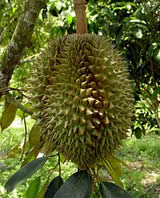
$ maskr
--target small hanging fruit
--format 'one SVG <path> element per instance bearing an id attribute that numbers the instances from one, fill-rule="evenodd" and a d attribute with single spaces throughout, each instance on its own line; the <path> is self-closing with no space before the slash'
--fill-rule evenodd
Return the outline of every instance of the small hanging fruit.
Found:
<path id="1" fill-rule="evenodd" d="M 133 92 L 131 83 L 127 69 L 127 65 L 121 56 L 119 51 L 112 45 L 112 43 L 101 36 L 93 34 L 87 34 L 87 28 L 85 20 L 85 0 L 75 0 L 75 8 L 77 20 L 77 34 L 68 35 L 63 37 L 56 38 L 51 41 L 46 49 L 42 51 L 33 69 L 32 78 L 30 81 L 34 113 L 33 117 L 38 120 L 38 124 L 41 128 L 41 136 L 50 146 L 54 151 L 54 149 L 63 154 L 65 158 L 77 164 L 78 168 L 82 170 L 93 169 L 98 165 L 104 164 L 104 161 L 109 163 L 112 167 L 112 157 L 115 151 L 121 144 L 121 140 L 126 138 L 128 129 L 131 127 L 131 121 L 133 113 Z M 110 165 L 105 164 L 105 168 Z"/>

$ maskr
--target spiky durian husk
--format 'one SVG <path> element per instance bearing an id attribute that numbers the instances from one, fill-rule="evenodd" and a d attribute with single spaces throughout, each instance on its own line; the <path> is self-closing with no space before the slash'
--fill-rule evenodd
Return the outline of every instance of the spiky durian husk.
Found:
<path id="1" fill-rule="evenodd" d="M 47 141 L 55 149 L 61 153 L 69 160 L 76 163 L 80 169 L 86 169 L 92 167 L 103 159 L 106 159 L 108 154 L 112 154 L 121 143 L 122 139 L 126 138 L 126 134 L 131 125 L 132 112 L 133 106 L 133 95 L 131 86 L 131 82 L 128 77 L 128 72 L 126 66 L 119 53 L 110 42 L 99 36 L 86 34 L 84 35 L 72 35 L 61 38 L 57 38 L 52 41 L 47 48 L 41 55 L 34 68 L 31 83 L 33 100 L 34 117 L 39 120 L 39 124 L 42 128 L 41 132 L 43 136 L 47 137 Z"/>

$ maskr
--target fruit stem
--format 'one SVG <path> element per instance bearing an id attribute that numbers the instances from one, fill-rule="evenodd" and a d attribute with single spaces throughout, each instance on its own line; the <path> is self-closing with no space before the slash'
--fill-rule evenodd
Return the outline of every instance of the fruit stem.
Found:
<path id="1" fill-rule="evenodd" d="M 80 34 L 84 34 L 87 33 L 86 17 L 86 12 L 85 14 L 86 6 L 86 0 L 74 0 L 74 7 L 76 15 L 76 23 L 77 27 L 76 29 L 76 33 Z"/>

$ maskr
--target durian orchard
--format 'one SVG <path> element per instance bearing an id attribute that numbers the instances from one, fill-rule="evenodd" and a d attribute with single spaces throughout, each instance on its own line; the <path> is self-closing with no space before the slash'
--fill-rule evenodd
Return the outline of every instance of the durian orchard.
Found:
<path id="1" fill-rule="evenodd" d="M 94 191 L 94 185 L 105 180 L 99 174 L 99 169 L 106 169 L 116 184 L 121 186 L 120 175 L 120 170 L 123 165 L 128 166 L 116 157 L 116 151 L 121 145 L 123 139 L 127 138 L 127 134 L 132 124 L 133 108 L 133 95 L 132 84 L 127 69 L 127 65 L 120 53 L 113 45 L 111 41 L 107 40 L 101 36 L 87 33 L 85 14 L 86 5 L 85 0 L 74 0 L 77 22 L 77 33 L 74 34 L 56 38 L 49 42 L 48 47 L 42 50 L 34 65 L 29 85 L 29 91 L 31 94 L 31 98 L 33 117 L 36 121 L 36 126 L 40 128 L 40 138 L 42 143 L 42 147 L 45 146 L 45 156 L 50 157 L 51 153 L 57 151 L 59 156 L 63 155 L 66 160 L 75 163 L 79 171 L 75 174 L 86 174 L 92 186 L 92 191 Z M 90 197 L 91 192 L 86 191 L 82 193 L 81 198 Z M 63 190 L 62 186 L 54 197 L 61 197 L 60 195 Z M 9 187 L 12 177 L 5 186 L 10 191 Z M 105 198 L 105 193 L 101 195 Z M 62 197 L 69 197 L 69 195 L 64 196 Z"/>

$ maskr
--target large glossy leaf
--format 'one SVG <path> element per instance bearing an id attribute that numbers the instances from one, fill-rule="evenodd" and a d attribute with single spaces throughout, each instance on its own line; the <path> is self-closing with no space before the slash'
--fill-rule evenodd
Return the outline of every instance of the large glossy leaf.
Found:
<path id="1" fill-rule="evenodd" d="M 36 197 L 37 198 L 44 198 L 45 193 L 47 190 L 49 183 L 50 180 L 49 179 L 50 175 L 49 175 L 47 180 L 43 185 L 41 189 Z"/>
<path id="2" fill-rule="evenodd" d="M 2 114 L 2 116 L 0 120 L 0 124 L 2 131 L 7 128 L 8 128 L 15 118 L 17 107 L 15 104 L 9 104 L 6 108 Z"/>
<path id="3" fill-rule="evenodd" d="M 91 194 L 91 190 L 92 180 L 91 176 L 85 171 L 78 171 L 69 177 L 68 179 L 61 187 L 55 195 L 54 198 L 85 198 L 89 198 Z"/>
<path id="4" fill-rule="evenodd" d="M 7 193 L 11 192 L 17 185 L 18 184 L 22 183 L 28 178 L 31 176 L 39 169 L 44 165 L 48 158 L 46 157 L 40 157 L 42 158 L 38 158 L 27 164 L 12 176 L 11 177 L 7 182 L 5 186 L 6 190 L 7 188 Z"/>
<path id="5" fill-rule="evenodd" d="M 121 163 L 113 157 L 111 156 L 109 156 L 108 159 L 109 162 L 116 174 L 120 177 L 121 176 L 122 170 Z"/>
<path id="6" fill-rule="evenodd" d="M 121 183 L 120 177 L 117 173 L 117 171 L 108 160 L 104 160 L 106 161 L 103 161 L 104 168 L 106 168 L 106 169 L 114 181 L 114 182 L 120 186 L 122 186 L 122 181 Z"/>
<path id="7" fill-rule="evenodd" d="M 29 142 L 32 147 L 36 146 L 40 144 L 40 127 L 35 124 L 32 128 L 29 135 Z"/>
<path id="8" fill-rule="evenodd" d="M 123 189 L 116 185 L 112 183 L 108 182 L 102 182 L 104 183 L 100 183 L 100 191 L 102 195 L 103 198 L 132 198 L 130 194 Z"/>
<path id="9" fill-rule="evenodd" d="M 41 149 L 43 143 L 41 143 L 41 144 L 30 149 L 24 159 L 22 163 L 22 167 L 28 163 L 36 158 L 39 153 L 40 153 Z"/>
<path id="10" fill-rule="evenodd" d="M 41 177 L 39 177 L 35 179 L 30 185 L 26 192 L 25 198 L 35 198 L 39 190 L 41 181 L 40 178 Z"/>
<path id="11" fill-rule="evenodd" d="M 53 198 L 53 197 L 55 194 L 63 184 L 63 179 L 59 176 L 57 176 L 57 177 L 53 179 L 49 185 L 45 194 L 44 198 Z"/>

